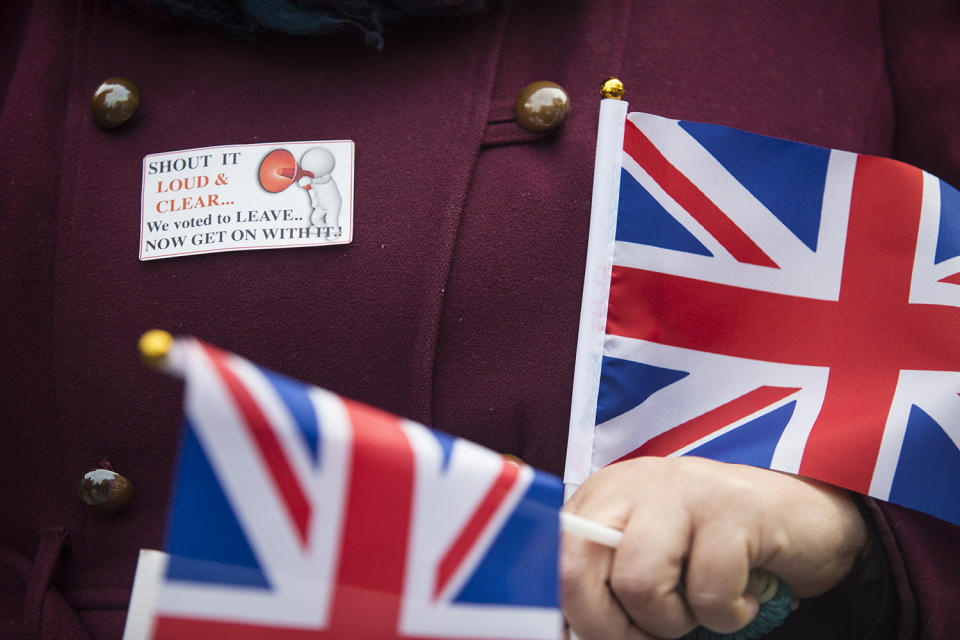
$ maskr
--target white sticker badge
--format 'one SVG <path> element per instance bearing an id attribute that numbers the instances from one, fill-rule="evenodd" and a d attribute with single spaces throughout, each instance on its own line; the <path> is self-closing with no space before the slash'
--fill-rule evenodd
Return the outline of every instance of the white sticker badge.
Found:
<path id="1" fill-rule="evenodd" d="M 353 220 L 354 142 L 345 140 L 221 146 L 146 155 L 143 161 L 139 258 L 143 261 L 187 255 L 228 251 L 346 244 L 352 241 Z"/>

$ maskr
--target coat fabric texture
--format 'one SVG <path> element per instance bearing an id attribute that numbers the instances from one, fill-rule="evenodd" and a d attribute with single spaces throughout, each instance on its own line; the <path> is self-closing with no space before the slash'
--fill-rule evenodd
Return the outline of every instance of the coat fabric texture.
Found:
<path id="1" fill-rule="evenodd" d="M 160 548 L 180 430 L 181 384 L 140 364 L 135 341 L 149 327 L 192 334 L 289 375 L 480 443 L 557 474 L 562 473 L 590 204 L 599 82 L 612 74 L 624 80 L 631 111 L 716 123 L 813 144 L 903 159 L 960 185 L 960 7 L 949 1 L 705 2 L 665 0 L 518 0 L 473 17 L 407 20 L 387 27 L 382 52 L 371 49 L 353 32 L 308 39 L 265 35 L 251 41 L 99 1 L 37 0 L 0 7 L 0 141 L 0 297 L 0 460 L 0 638 L 116 638 L 121 632 L 139 548 Z M 354 241 L 345 246 L 235 252 L 138 262 L 141 161 L 145 154 L 215 145 L 340 139 L 356 141 Z M 915 512 L 866 502 L 881 558 L 878 593 L 830 594 L 821 599 L 837 615 L 861 606 L 895 612 L 875 637 L 954 639 L 960 628 L 960 536 L 956 528 Z M 559 131 L 528 133 L 514 122 L 513 103 L 519 89 L 536 79 L 558 82 L 571 95 L 571 112 Z M 110 76 L 127 76 L 142 86 L 141 107 L 128 123 L 112 132 L 96 128 L 90 116 L 90 94 Z M 126 511 L 110 517 L 91 511 L 76 497 L 81 474 L 108 464 L 135 484 L 135 497 Z"/>

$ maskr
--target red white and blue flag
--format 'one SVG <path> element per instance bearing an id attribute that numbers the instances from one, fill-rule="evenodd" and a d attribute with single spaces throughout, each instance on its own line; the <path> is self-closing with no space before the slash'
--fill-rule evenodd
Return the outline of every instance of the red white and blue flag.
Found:
<path id="1" fill-rule="evenodd" d="M 125 637 L 176 638 L 413 639 L 417 638 L 554 639 L 563 634 L 558 599 L 558 511 L 563 491 L 559 479 L 509 461 L 489 450 L 279 375 L 196 340 L 179 339 L 167 360 L 185 377 L 185 434 L 171 511 L 165 557 L 153 554 L 152 570 L 140 562 Z"/>
<path id="2" fill-rule="evenodd" d="M 568 455 L 566 482 L 577 486 L 589 473 L 616 461 L 638 456 L 694 455 L 802 474 L 960 523 L 960 252 L 960 192 L 935 177 L 901 162 L 770 138 L 724 127 L 626 112 L 626 105 L 604 100 Z"/>

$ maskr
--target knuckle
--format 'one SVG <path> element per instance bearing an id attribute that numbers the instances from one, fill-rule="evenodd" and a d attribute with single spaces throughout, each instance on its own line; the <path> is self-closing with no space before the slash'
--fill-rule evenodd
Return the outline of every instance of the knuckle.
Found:
<path id="1" fill-rule="evenodd" d="M 626 606 L 641 609 L 656 599 L 659 594 L 658 584 L 646 574 L 635 572 L 614 570 L 610 578 L 610 587 L 619 600 Z"/>
<path id="2" fill-rule="evenodd" d="M 774 556 L 777 556 L 783 553 L 792 547 L 792 537 L 787 529 L 783 528 L 773 531 L 769 536 L 769 540 L 768 545 L 771 549 L 770 553 Z"/>
<path id="3" fill-rule="evenodd" d="M 687 594 L 688 605 L 697 619 L 714 631 L 722 633 L 732 633 L 746 626 L 753 617 L 742 597 L 732 598 L 726 597 L 714 591 L 704 590 Z"/>
<path id="4" fill-rule="evenodd" d="M 700 589 L 696 590 L 687 591 L 686 596 L 687 603 L 696 612 L 700 613 L 713 614 L 722 613 L 726 611 L 731 607 L 732 603 L 727 597 L 715 591 L 707 589 Z"/>

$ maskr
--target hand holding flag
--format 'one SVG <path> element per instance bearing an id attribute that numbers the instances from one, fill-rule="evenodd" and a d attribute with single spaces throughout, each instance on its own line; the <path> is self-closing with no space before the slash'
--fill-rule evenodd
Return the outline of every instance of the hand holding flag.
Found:
<path id="1" fill-rule="evenodd" d="M 738 638 L 760 638 L 782 623 L 790 611 L 790 595 L 779 593 L 775 577 L 767 594 L 748 583 L 760 577 L 755 567 L 762 567 L 789 584 L 791 593 L 804 598 L 822 595 L 842 581 L 866 547 L 866 528 L 855 505 L 844 491 L 814 481 L 742 465 L 732 465 L 695 457 L 670 459 L 647 457 L 612 465 L 592 475 L 569 500 L 563 510 L 623 530 L 623 538 L 615 552 L 572 536 L 563 536 L 563 614 L 582 639 L 619 638 L 626 640 L 679 637 L 700 625 L 721 633 L 732 633 L 747 627 L 756 634 L 741 632 Z"/>

